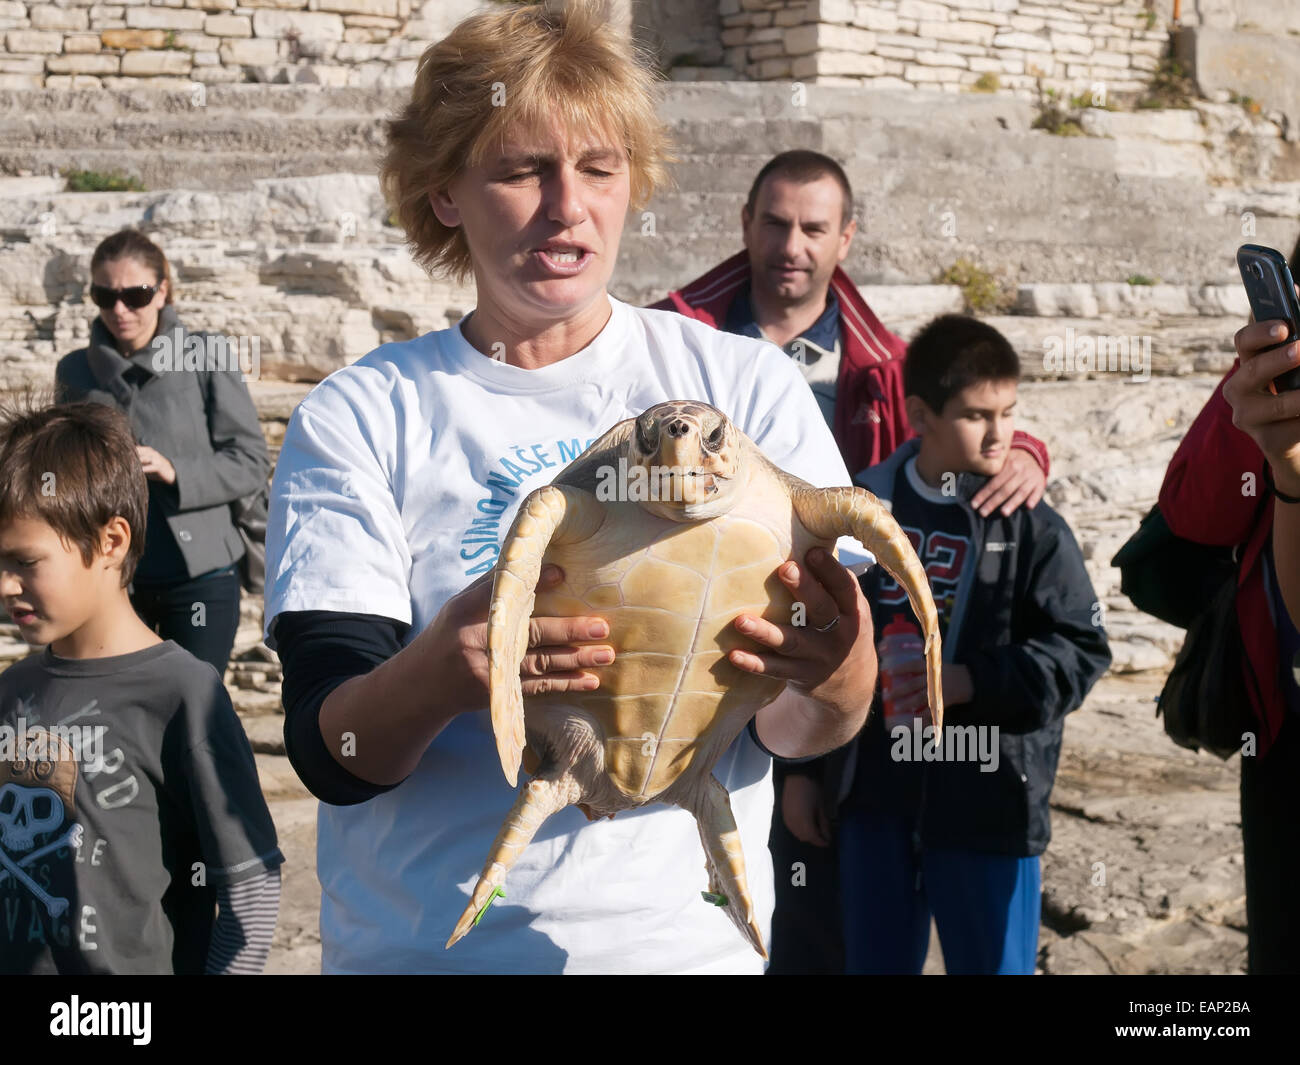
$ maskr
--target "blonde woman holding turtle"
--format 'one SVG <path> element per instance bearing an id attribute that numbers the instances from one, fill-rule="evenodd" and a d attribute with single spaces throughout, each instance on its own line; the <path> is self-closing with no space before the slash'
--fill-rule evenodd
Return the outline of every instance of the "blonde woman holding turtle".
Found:
<path id="1" fill-rule="evenodd" d="M 655 110 L 652 67 L 610 24 L 605 5 L 585 2 L 525 6 L 469 18 L 423 55 L 410 102 L 391 124 L 381 179 L 418 263 L 476 285 L 478 305 L 458 326 L 379 348 L 322 382 L 297 408 L 288 428 L 274 480 L 267 543 L 266 638 L 283 658 L 287 753 L 305 783 L 322 801 L 317 834 L 325 972 L 762 972 L 762 961 L 717 908 L 700 901 L 704 877 L 696 825 L 687 811 L 655 806 L 591 823 L 572 806 L 551 817 L 511 870 L 507 898 L 497 900 L 470 937 L 443 950 L 514 794 L 502 779 L 487 703 L 486 623 L 492 566 L 519 503 L 612 425 L 666 399 L 698 399 L 719 407 L 779 466 L 819 486 L 848 485 L 849 478 L 815 400 L 790 360 L 770 343 L 717 331 L 674 313 L 632 307 L 607 294 L 628 209 L 640 210 L 666 181 L 667 143 Z M 762 710 L 716 765 L 740 829 L 758 921 L 769 934 L 774 875 L 765 850 L 772 808 L 771 757 L 809 757 L 845 743 L 861 727 L 876 679 L 870 616 L 852 573 L 824 554 L 786 564 L 777 572 L 808 612 L 797 646 L 788 629 L 738 617 L 749 650 L 731 652 L 736 666 L 789 679 L 785 695 Z M 525 693 L 594 689 L 614 652 L 604 621 L 583 617 L 534 619 L 522 672 Z"/>

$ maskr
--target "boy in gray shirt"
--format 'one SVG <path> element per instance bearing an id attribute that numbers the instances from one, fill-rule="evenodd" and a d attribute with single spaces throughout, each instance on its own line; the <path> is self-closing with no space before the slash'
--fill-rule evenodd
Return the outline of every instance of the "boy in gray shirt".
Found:
<path id="1" fill-rule="evenodd" d="M 135 614 L 126 591 L 142 549 L 149 496 L 126 417 L 105 405 L 86 403 L 0 414 L 0 601 L 28 643 L 41 649 L 0 674 L 0 973 L 258 973 L 265 965 L 278 908 L 281 856 L 248 741 L 214 667 L 154 634 Z M 203 624 L 202 604 L 196 604 L 194 624 Z"/>

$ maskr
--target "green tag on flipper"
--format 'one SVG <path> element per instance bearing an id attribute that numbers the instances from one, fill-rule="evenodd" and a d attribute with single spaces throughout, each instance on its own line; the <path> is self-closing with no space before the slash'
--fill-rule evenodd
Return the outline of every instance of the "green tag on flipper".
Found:
<path id="1" fill-rule="evenodd" d="M 725 895 L 718 893 L 714 893 L 703 891 L 701 893 L 705 901 L 716 906 L 723 907 L 727 905 L 727 899 Z"/>
<path id="2" fill-rule="evenodd" d="M 505 893 L 502 887 L 497 885 L 488 899 L 475 917 L 471 927 L 476 927 L 479 922 L 497 897 L 505 898 Z"/>

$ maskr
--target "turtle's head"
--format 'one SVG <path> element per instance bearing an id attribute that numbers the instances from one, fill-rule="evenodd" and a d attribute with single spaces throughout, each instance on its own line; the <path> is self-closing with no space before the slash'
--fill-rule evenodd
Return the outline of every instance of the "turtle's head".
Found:
<path id="1" fill-rule="evenodd" d="M 630 491 L 628 498 L 646 505 L 660 515 L 680 521 L 702 520 L 727 511 L 734 501 L 742 452 L 740 432 L 720 410 L 701 402 L 670 401 L 653 406 L 635 420 L 635 432 L 629 446 L 628 469 L 641 468 L 646 490 L 642 498 Z"/>

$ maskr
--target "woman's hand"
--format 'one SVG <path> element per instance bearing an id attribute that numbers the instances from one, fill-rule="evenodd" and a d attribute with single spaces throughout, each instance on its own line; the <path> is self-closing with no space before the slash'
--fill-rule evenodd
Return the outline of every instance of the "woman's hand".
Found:
<path id="1" fill-rule="evenodd" d="M 741 614 L 734 622 L 736 629 L 771 653 L 755 653 L 733 648 L 728 659 L 743 671 L 786 679 L 792 688 L 828 707 L 846 713 L 860 712 L 871 703 L 875 680 L 875 654 L 870 610 L 855 577 L 826 551 L 815 547 L 806 555 L 807 570 L 790 561 L 779 567 L 776 574 L 802 608 L 802 625 L 778 625 L 752 614 Z"/>
<path id="2" fill-rule="evenodd" d="M 1285 322 L 1269 321 L 1250 324 L 1238 331 L 1233 340 L 1242 365 L 1224 384 L 1223 396 L 1233 409 L 1233 424 L 1251 436 L 1269 462 L 1278 489 L 1289 495 L 1300 495 L 1300 389 L 1272 395 L 1267 386 L 1274 378 L 1300 365 L 1300 342 L 1295 341 L 1272 351 L 1262 352 L 1287 337 L 1288 328 Z"/>
<path id="3" fill-rule="evenodd" d="M 489 572 L 448 600 L 427 630 L 429 647 L 444 660 L 436 675 L 447 680 L 441 695 L 453 714 L 480 709 L 488 704 L 489 658 L 487 648 L 487 619 L 491 598 L 493 573 Z M 613 662 L 615 650 L 608 644 L 576 646 L 587 641 L 608 638 L 609 624 L 597 616 L 566 617 L 533 617 L 529 624 L 528 649 L 521 664 L 522 690 L 525 695 L 567 691 L 589 691 L 599 687 L 599 678 L 586 670 Z M 543 567 L 536 590 L 544 591 L 559 585 L 564 579 L 562 568 L 549 564 Z"/>
<path id="4" fill-rule="evenodd" d="M 176 471 L 171 462 L 152 447 L 137 445 L 136 450 L 147 479 L 158 480 L 169 485 L 174 484 L 176 480 Z"/>

